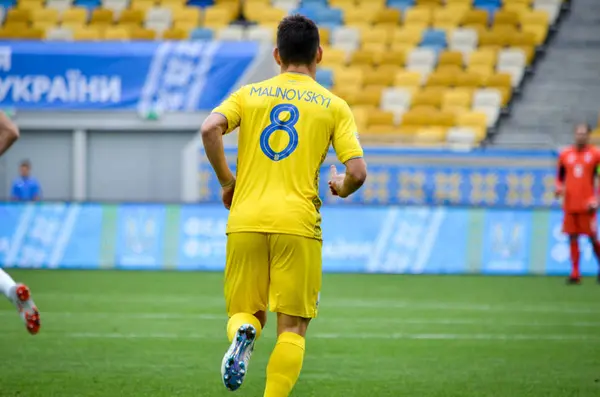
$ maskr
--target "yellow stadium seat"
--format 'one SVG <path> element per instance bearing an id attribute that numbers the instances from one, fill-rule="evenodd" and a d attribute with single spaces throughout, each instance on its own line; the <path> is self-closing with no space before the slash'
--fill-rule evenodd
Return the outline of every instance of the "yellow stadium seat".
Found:
<path id="1" fill-rule="evenodd" d="M 470 72 L 464 72 L 456 76 L 456 87 L 464 87 L 477 88 L 482 86 L 485 80 L 479 74 Z"/>
<path id="2" fill-rule="evenodd" d="M 394 113 L 385 111 L 377 109 L 368 113 L 367 118 L 367 128 L 374 125 L 383 126 L 387 126 L 392 127 L 394 124 Z"/>
<path id="3" fill-rule="evenodd" d="M 450 87 L 455 85 L 456 75 L 453 73 L 449 73 L 442 71 L 435 71 L 428 76 L 425 86 L 428 87 Z"/>
<path id="4" fill-rule="evenodd" d="M 459 51 L 444 51 L 440 53 L 438 60 L 438 66 L 445 65 L 454 65 L 462 67 L 464 62 L 463 61 L 463 54 Z"/>
<path id="5" fill-rule="evenodd" d="M 326 28 L 320 27 L 319 30 L 320 42 L 323 46 L 323 44 L 327 45 L 330 43 L 330 39 L 331 35 L 330 30 Z"/>
<path id="6" fill-rule="evenodd" d="M 154 30 L 142 28 L 137 28 L 139 29 L 133 29 L 130 33 L 130 39 L 133 40 L 141 40 L 148 41 L 155 40 L 156 38 L 156 33 Z"/>
<path id="7" fill-rule="evenodd" d="M 7 11 L 5 22 L 8 23 L 23 23 L 28 24 L 31 20 L 31 11 L 27 9 L 12 8 Z"/>
<path id="8" fill-rule="evenodd" d="M 487 65 L 472 65 L 467 68 L 467 72 L 472 73 L 478 74 L 481 78 L 482 84 L 485 84 L 494 72 L 494 68 Z"/>
<path id="9" fill-rule="evenodd" d="M 530 46 L 535 47 L 537 44 L 535 34 L 527 32 L 517 32 L 516 34 L 511 37 L 511 41 L 510 45 L 522 47 L 523 46 Z"/>
<path id="10" fill-rule="evenodd" d="M 18 1 L 16 9 L 17 8 L 18 9 L 32 11 L 38 10 L 44 8 L 44 0 L 24 0 L 26 1 L 20 0 L 22 1 Z"/>
<path id="11" fill-rule="evenodd" d="M 381 67 L 376 69 L 372 69 L 365 72 L 364 77 L 364 85 L 374 85 L 391 86 L 394 82 L 396 70 L 392 69 L 382 68 Z"/>
<path id="12" fill-rule="evenodd" d="M 139 10 L 144 12 L 144 14 L 150 9 L 154 7 L 154 1 L 152 0 L 132 0 L 129 8 L 135 10 Z"/>
<path id="13" fill-rule="evenodd" d="M 377 10 L 373 9 L 355 8 L 351 9 L 345 10 L 343 18 L 346 25 L 354 26 L 359 25 L 369 24 L 373 23 Z"/>
<path id="14" fill-rule="evenodd" d="M 41 29 L 33 28 L 29 28 L 19 32 L 18 33 L 18 37 L 23 40 L 42 40 L 45 36 L 45 31 Z"/>
<path id="15" fill-rule="evenodd" d="M 487 117 L 485 113 L 473 111 L 471 112 L 467 112 L 459 115 L 456 121 L 456 125 L 462 127 L 470 127 L 481 128 L 485 129 L 487 125 Z"/>
<path id="16" fill-rule="evenodd" d="M 527 46 L 512 46 L 509 48 L 516 48 L 521 50 L 525 53 L 527 65 L 531 65 L 535 56 L 535 46 L 529 46 L 525 45 Z"/>
<path id="17" fill-rule="evenodd" d="M 502 100 L 502 105 L 503 107 L 507 106 L 510 101 L 511 100 L 513 91 L 512 92 L 512 87 L 493 87 L 500 92 Z"/>
<path id="18" fill-rule="evenodd" d="M 19 30 L 4 26 L 0 28 L 0 39 L 9 39 L 9 40 L 18 38 L 18 34 Z"/>
<path id="19" fill-rule="evenodd" d="M 486 30 L 486 31 L 480 33 L 479 38 L 479 46 L 496 46 L 500 47 L 503 46 L 503 36 L 497 32 L 491 31 Z"/>
<path id="20" fill-rule="evenodd" d="M 515 13 L 518 17 L 520 22 L 520 20 L 521 16 L 530 11 L 530 7 L 526 4 L 518 3 L 504 3 L 504 4 L 501 10 Z"/>
<path id="21" fill-rule="evenodd" d="M 361 32 L 361 39 L 362 43 L 378 43 L 388 45 L 386 44 L 390 43 L 393 37 L 391 30 L 383 27 L 372 27 L 369 29 Z"/>
<path id="22" fill-rule="evenodd" d="M 252 20 L 258 22 L 259 24 L 268 23 L 278 23 L 285 17 L 287 13 L 283 10 L 275 8 L 269 7 L 262 7 L 257 14 Z M 207 18 L 211 15 L 207 14 Z M 228 23 L 231 19 L 227 19 Z"/>
<path id="23" fill-rule="evenodd" d="M 536 45 L 540 45 L 544 42 L 546 38 L 548 33 L 548 29 L 546 26 L 534 24 L 530 25 L 531 24 L 522 25 L 522 30 L 524 33 L 528 33 L 532 34 L 535 40 Z"/>
<path id="24" fill-rule="evenodd" d="M 323 57 L 321 62 L 321 66 L 332 66 L 345 64 L 347 59 L 347 55 L 345 51 L 329 47 L 323 47 Z"/>
<path id="25" fill-rule="evenodd" d="M 510 74 L 504 73 L 496 73 L 488 78 L 487 82 L 487 86 L 491 88 L 512 88 L 512 79 Z"/>
<path id="26" fill-rule="evenodd" d="M 97 25 L 109 25 L 113 24 L 114 18 L 114 14 L 113 10 L 107 9 L 98 8 L 93 10 L 90 21 L 90 24 Z"/>
<path id="27" fill-rule="evenodd" d="M 390 26 L 399 24 L 401 19 L 401 14 L 400 10 L 393 8 L 383 8 L 376 11 L 375 16 L 374 14 L 373 22 L 378 25 L 390 25 Z"/>
<path id="28" fill-rule="evenodd" d="M 446 25 L 452 25 L 456 26 L 460 23 L 464 15 L 464 13 L 457 12 L 454 10 L 446 8 L 438 8 L 433 11 L 433 26 Z"/>
<path id="29" fill-rule="evenodd" d="M 85 27 L 73 28 L 73 39 L 77 41 L 96 41 L 102 38 L 101 37 L 99 31 L 95 29 L 83 26 Z"/>
<path id="30" fill-rule="evenodd" d="M 453 90 L 449 90 L 444 93 L 442 104 L 442 108 L 470 108 L 472 99 L 472 92 L 462 89 L 455 89 Z"/>
<path id="31" fill-rule="evenodd" d="M 129 40 L 130 38 L 129 31 L 126 29 L 122 27 L 118 26 L 113 26 L 115 27 L 108 27 L 104 32 L 104 39 L 107 40 L 112 41 L 116 41 L 123 40 L 121 41 Z"/>
<path id="32" fill-rule="evenodd" d="M 371 66 L 375 64 L 375 57 L 373 52 L 371 51 L 359 49 L 351 54 L 350 59 L 350 65 L 356 66 L 361 65 L 367 65 Z"/>
<path id="33" fill-rule="evenodd" d="M 173 29 L 185 31 L 188 35 L 193 30 L 199 26 L 195 23 L 187 21 L 178 21 L 174 23 L 173 24 Z"/>
<path id="34" fill-rule="evenodd" d="M 434 123 L 431 124 L 437 126 L 441 127 L 445 127 L 445 130 L 450 127 L 454 126 L 456 122 L 456 118 L 454 113 L 450 112 L 446 112 L 442 110 L 438 114 L 436 118 Z"/>
<path id="35" fill-rule="evenodd" d="M 387 47 L 384 43 L 372 42 L 362 44 L 361 50 L 372 53 L 372 64 L 378 65 L 383 55 L 387 51 Z"/>
<path id="36" fill-rule="evenodd" d="M 65 10 L 62 14 L 61 20 L 63 24 L 75 25 L 77 24 L 82 25 L 86 23 L 88 15 L 86 9 L 81 7 L 76 7 Z"/>
<path id="37" fill-rule="evenodd" d="M 538 25 L 543 26 L 547 28 L 549 24 L 549 15 L 546 11 L 540 10 L 531 10 L 520 15 L 520 23 L 523 25 Z"/>
<path id="38" fill-rule="evenodd" d="M 511 25 L 517 27 L 520 23 L 520 17 L 516 12 L 503 10 L 498 10 L 494 15 L 494 25 Z"/>
<path id="39" fill-rule="evenodd" d="M 399 42 L 399 43 L 392 42 L 390 49 L 391 52 L 401 52 L 405 54 L 408 54 L 417 46 L 413 44 Z"/>
<path id="40" fill-rule="evenodd" d="M 404 66 L 406 61 L 406 57 L 407 51 L 400 51 L 388 50 L 382 54 L 380 61 L 380 65 L 385 65 Z"/>
<path id="41" fill-rule="evenodd" d="M 185 22 L 189 24 L 195 26 L 193 27 L 199 26 L 201 18 L 201 13 L 199 7 L 188 7 L 178 10 L 173 13 L 173 23 L 181 22 Z"/>
<path id="42" fill-rule="evenodd" d="M 334 86 L 336 87 L 353 86 L 362 87 L 364 79 L 364 71 L 359 68 L 349 67 L 345 68 L 336 69 L 333 75 Z"/>
<path id="43" fill-rule="evenodd" d="M 426 126 L 430 125 L 431 120 L 436 118 L 438 111 L 434 108 L 429 108 L 425 107 L 425 108 L 416 109 L 412 109 L 403 114 L 401 122 L 401 126 Z"/>
<path id="44" fill-rule="evenodd" d="M 405 27 L 394 32 L 393 39 L 394 44 L 400 43 L 413 45 L 413 46 L 417 45 L 421 42 L 423 34 L 423 28 L 407 28 Z"/>
<path id="45" fill-rule="evenodd" d="M 56 25 L 59 20 L 59 11 L 55 9 L 51 8 L 41 8 L 36 10 L 32 10 L 32 22 L 40 22 L 42 21 L 47 22 L 51 22 Z"/>
<path id="46" fill-rule="evenodd" d="M 164 31 L 162 37 L 165 40 L 171 40 L 175 41 L 182 40 L 187 40 L 189 37 L 189 32 L 185 30 L 173 28 L 171 28 Z"/>
<path id="47" fill-rule="evenodd" d="M 207 7 L 204 16 L 204 21 L 203 26 L 210 28 L 219 28 L 228 25 L 231 20 L 231 13 L 227 10 L 223 8 Z"/>
<path id="48" fill-rule="evenodd" d="M 424 106 L 430 106 L 438 108 L 441 106 L 443 98 L 443 94 L 445 90 L 434 87 L 432 88 L 427 88 L 421 91 L 416 93 L 412 98 L 411 107 Z"/>
<path id="49" fill-rule="evenodd" d="M 460 66 L 456 65 L 445 65 L 441 64 L 443 65 L 438 65 L 435 70 L 436 72 L 440 72 L 448 74 L 458 75 L 462 73 L 464 69 Z"/>
<path id="50" fill-rule="evenodd" d="M 369 106 L 378 107 L 380 103 L 383 87 L 379 86 L 365 86 L 360 92 L 358 96 L 355 99 L 354 104 L 361 106 Z"/>
<path id="51" fill-rule="evenodd" d="M 417 24 L 430 25 L 432 22 L 432 13 L 430 9 L 416 7 L 412 7 L 405 11 L 404 20 L 404 25 Z"/>
<path id="52" fill-rule="evenodd" d="M 461 23 L 463 25 L 479 24 L 480 25 L 487 25 L 488 21 L 488 15 L 487 11 L 479 9 L 473 9 L 466 12 L 463 16 Z"/>
<path id="53" fill-rule="evenodd" d="M 39 29 L 45 32 L 57 26 L 56 22 L 47 21 L 41 20 L 43 21 L 35 21 L 32 23 L 32 27 L 36 29 Z"/>
<path id="54" fill-rule="evenodd" d="M 468 66 L 479 65 L 484 65 L 494 67 L 496 63 L 496 55 L 493 51 L 477 50 L 469 54 L 468 61 Z"/>
<path id="55" fill-rule="evenodd" d="M 360 88 L 356 86 L 347 86 L 339 87 L 333 86 L 333 93 L 346 101 L 349 105 L 353 106 L 360 93 Z"/>
<path id="56" fill-rule="evenodd" d="M 466 24 L 462 26 L 464 28 L 471 29 L 477 32 L 478 35 L 480 35 L 485 32 L 487 31 L 487 26 L 483 24 L 475 23 L 473 24 Z"/>
<path id="57" fill-rule="evenodd" d="M 416 88 L 421 86 L 422 79 L 422 75 L 418 72 L 412 71 L 401 71 L 396 74 L 394 81 L 394 86 L 401 87 L 412 87 Z"/>
<path id="58" fill-rule="evenodd" d="M 136 26 L 140 26 L 144 18 L 144 12 L 139 9 L 126 9 L 122 11 L 122 12 L 119 18 L 119 24 L 125 25 Z"/>

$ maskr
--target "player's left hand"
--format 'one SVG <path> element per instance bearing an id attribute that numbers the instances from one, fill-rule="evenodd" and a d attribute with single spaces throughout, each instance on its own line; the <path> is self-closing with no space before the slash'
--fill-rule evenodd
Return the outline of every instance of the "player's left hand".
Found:
<path id="1" fill-rule="evenodd" d="M 599 204 L 598 205 L 598 200 L 595 198 L 594 198 L 590 200 L 588 204 L 588 208 L 590 212 L 594 212 L 597 211 Z"/>
<path id="2" fill-rule="evenodd" d="M 328 184 L 331 192 L 333 196 L 338 196 L 342 198 L 348 197 L 344 194 L 343 189 L 345 174 L 338 174 L 337 169 L 335 165 L 331 165 L 330 170 L 330 178 Z"/>
<path id="3" fill-rule="evenodd" d="M 222 201 L 226 209 L 230 210 L 232 203 L 233 198 L 236 182 L 234 177 L 232 184 L 224 187 L 222 187 Z"/>

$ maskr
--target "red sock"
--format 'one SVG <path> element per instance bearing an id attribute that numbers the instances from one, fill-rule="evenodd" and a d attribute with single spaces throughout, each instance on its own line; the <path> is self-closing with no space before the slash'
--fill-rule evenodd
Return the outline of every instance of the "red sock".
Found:
<path id="1" fill-rule="evenodd" d="M 580 254 L 578 240 L 577 238 L 571 238 L 570 241 L 570 251 L 572 267 L 571 278 L 580 278 L 579 266 Z"/>

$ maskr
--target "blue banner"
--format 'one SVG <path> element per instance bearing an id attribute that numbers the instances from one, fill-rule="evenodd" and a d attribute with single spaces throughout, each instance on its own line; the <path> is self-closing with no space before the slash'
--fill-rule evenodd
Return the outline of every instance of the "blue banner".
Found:
<path id="1" fill-rule="evenodd" d="M 452 205 L 486 207 L 531 208 L 559 208 L 554 195 L 556 171 L 555 167 L 556 153 L 549 151 L 526 151 L 478 150 L 470 152 L 460 152 L 423 150 L 381 149 L 365 148 L 365 158 L 369 166 L 369 176 L 364 187 L 348 199 L 342 200 L 328 194 L 327 177 L 330 164 L 338 164 L 332 151 L 321 168 L 320 196 L 325 197 L 328 204 L 332 204 L 427 205 Z M 200 200 L 204 202 L 220 202 L 221 188 L 201 148 L 199 155 L 199 184 Z M 227 149 L 228 159 L 231 168 L 235 169 L 237 153 L 235 149 Z"/>
<path id="2" fill-rule="evenodd" d="M 411 206 L 324 206 L 323 211 L 323 268 L 326 272 L 437 274 L 455 274 L 474 273 L 511 275 L 534 274 L 565 275 L 570 272 L 570 257 L 568 240 L 561 232 L 562 216 L 560 210 L 512 210 Z M 31 268 L 76 268 L 87 269 L 108 268 L 157 270 L 161 269 L 221 271 L 224 267 L 226 243 L 225 231 L 228 213 L 221 205 L 208 204 L 173 206 L 133 204 L 111 205 L 87 204 L 38 203 L 34 204 L 0 204 L 0 266 Z M 582 273 L 595 276 L 598 266 L 588 241 L 582 238 Z"/>
<path id="3" fill-rule="evenodd" d="M 20 109 L 53 110 L 89 110 L 108 109 L 150 111 L 191 111 L 212 109 L 229 93 L 257 55 L 258 44 L 251 42 L 122 42 L 75 43 L 42 42 L 12 42 L 0 42 L 0 102 L 5 107 Z"/>

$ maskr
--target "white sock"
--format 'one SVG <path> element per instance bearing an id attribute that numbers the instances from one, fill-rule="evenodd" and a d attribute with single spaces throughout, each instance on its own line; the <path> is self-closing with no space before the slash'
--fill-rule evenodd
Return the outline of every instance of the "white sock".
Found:
<path id="1" fill-rule="evenodd" d="M 9 296 L 9 292 L 16 284 L 15 282 L 4 270 L 0 269 L 0 292 L 8 298 L 10 299 Z"/>

